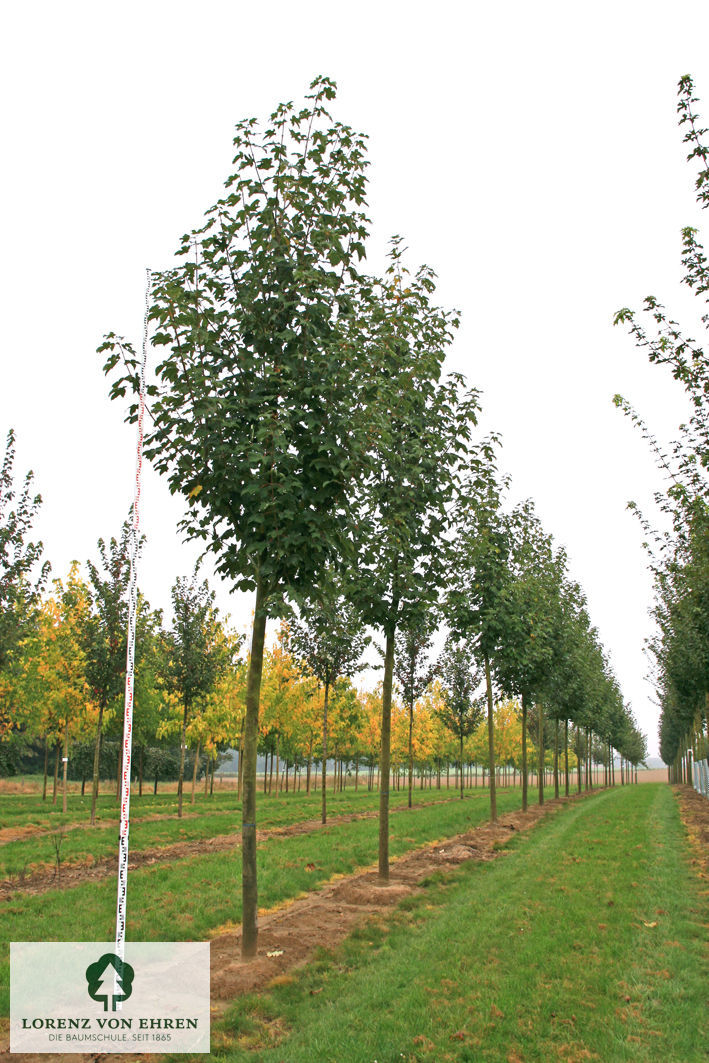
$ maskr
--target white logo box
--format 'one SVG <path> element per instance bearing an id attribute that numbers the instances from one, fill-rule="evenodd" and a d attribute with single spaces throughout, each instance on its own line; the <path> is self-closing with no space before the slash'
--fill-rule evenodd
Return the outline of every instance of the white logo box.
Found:
<path id="1" fill-rule="evenodd" d="M 97 1053 L 208 1053 L 210 1049 L 210 946 L 208 942 L 126 942 L 124 952 L 125 967 L 121 967 L 113 942 L 13 942 L 10 951 L 10 1052 Z"/>

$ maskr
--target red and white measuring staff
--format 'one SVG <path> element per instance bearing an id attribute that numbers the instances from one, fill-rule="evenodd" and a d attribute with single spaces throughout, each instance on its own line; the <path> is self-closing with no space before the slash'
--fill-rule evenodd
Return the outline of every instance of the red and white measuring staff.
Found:
<path id="1" fill-rule="evenodd" d="M 139 403 L 134 494 L 130 540 L 130 566 L 124 715 L 123 754 L 121 785 L 119 850 L 115 953 L 120 959 L 124 959 L 127 890 L 129 834 L 130 784 L 134 690 L 135 639 L 137 608 L 137 568 L 140 518 L 139 507 L 141 491 L 145 402 L 145 375 L 148 341 L 148 320 L 151 285 L 151 272 L 147 270 L 146 298 L 139 391 Z M 121 996 L 121 989 L 116 971 L 114 978 L 114 995 Z M 118 1000 L 115 1007 L 120 1008 L 122 1004 Z"/>

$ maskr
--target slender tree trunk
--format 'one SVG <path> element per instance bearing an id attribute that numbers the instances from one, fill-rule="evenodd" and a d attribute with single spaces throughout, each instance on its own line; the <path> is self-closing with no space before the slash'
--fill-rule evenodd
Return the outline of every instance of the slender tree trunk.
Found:
<path id="1" fill-rule="evenodd" d="M 199 764 L 199 758 L 201 743 L 199 740 L 197 746 L 195 753 L 192 777 L 191 794 L 190 804 L 195 804 L 195 795 L 196 781 Z"/>
<path id="2" fill-rule="evenodd" d="M 277 732 L 276 739 L 276 794 L 278 795 L 279 791 L 280 773 L 280 732 Z"/>
<path id="3" fill-rule="evenodd" d="M 526 698 L 523 694 L 522 699 L 522 769 L 521 773 L 522 777 L 522 811 L 526 810 L 528 805 L 528 777 L 527 754 L 527 705 Z"/>
<path id="4" fill-rule="evenodd" d="M 63 758 L 63 781 L 62 810 L 65 815 L 67 811 L 67 789 L 68 767 L 68 753 L 69 747 L 68 730 L 69 722 L 65 721 Z"/>
<path id="5" fill-rule="evenodd" d="M 559 799 L 559 720 L 558 717 L 555 721 L 554 744 L 554 752 L 553 773 L 555 794 L 555 798 Z"/>
<path id="6" fill-rule="evenodd" d="M 321 822 L 325 825 L 327 818 L 327 792 L 326 781 L 327 759 L 328 718 L 329 680 L 325 684 L 323 710 L 323 738 L 322 773 L 321 800 Z"/>
<path id="7" fill-rule="evenodd" d="M 485 653 L 484 660 L 487 700 L 488 746 L 488 755 L 490 775 L 490 818 L 493 823 L 497 818 L 495 764 L 494 725 L 494 707 L 489 658 Z"/>
<path id="8" fill-rule="evenodd" d="M 216 754 L 211 762 L 211 768 L 210 791 L 210 797 L 213 796 L 214 784 L 215 771 L 216 763 Z"/>
<path id="9" fill-rule="evenodd" d="M 53 804 L 56 806 L 58 786 L 58 774 L 60 750 L 61 746 L 59 741 L 57 741 L 55 747 L 55 760 L 53 786 Z"/>
<path id="10" fill-rule="evenodd" d="M 209 792 L 209 787 L 210 773 L 213 781 L 213 761 L 210 756 L 207 760 L 205 771 L 205 776 L 204 797 L 208 796 Z"/>
<path id="11" fill-rule="evenodd" d="M 568 752 L 569 754 L 568 729 L 568 718 L 565 721 L 565 742 L 564 747 L 565 769 L 565 794 L 568 799 L 570 793 L 569 762 Z"/>
<path id="12" fill-rule="evenodd" d="M 120 803 L 121 787 L 121 778 L 123 758 L 123 744 L 121 740 L 119 744 L 117 759 L 116 793 L 116 801 Z"/>
<path id="13" fill-rule="evenodd" d="M 250 959 L 256 956 L 258 935 L 257 919 L 258 909 L 256 826 L 256 778 L 260 691 L 263 663 L 263 654 L 266 624 L 265 602 L 260 579 L 257 586 L 251 649 L 247 682 L 246 709 L 244 725 L 244 755 L 242 821 L 242 941 L 241 954 L 243 959 Z"/>
<path id="14" fill-rule="evenodd" d="M 359 754 L 357 754 L 355 758 L 355 792 L 359 791 L 358 790 L 358 785 L 359 763 Z"/>
<path id="15" fill-rule="evenodd" d="M 464 799 L 464 783 L 463 760 L 463 736 L 461 731 L 459 743 L 459 758 L 460 756 L 459 766 L 460 799 Z"/>
<path id="16" fill-rule="evenodd" d="M 159 769 L 156 768 L 154 779 L 154 796 L 157 795 L 158 787 L 158 785 Z"/>
<path id="17" fill-rule="evenodd" d="M 181 739 L 180 762 L 178 781 L 178 818 L 182 817 L 183 792 L 184 772 L 186 749 L 186 725 L 188 713 L 188 707 L 185 703 L 183 711 L 183 718 L 181 730 Z"/>
<path id="18" fill-rule="evenodd" d="M 102 720 L 104 707 L 101 703 L 99 710 L 95 743 L 92 788 L 92 799 L 90 817 L 90 824 L 95 826 L 96 808 L 99 790 L 99 771 L 100 753 L 102 733 Z"/>
<path id="19" fill-rule="evenodd" d="M 243 788 L 243 767 L 245 717 L 241 720 L 240 738 L 237 771 L 237 797 L 240 802 L 242 798 Z"/>
<path id="20" fill-rule="evenodd" d="M 537 706 L 538 710 L 538 741 L 539 745 L 538 752 L 538 804 L 543 806 L 544 800 L 544 788 L 545 776 L 544 753 L 544 742 L 545 738 L 544 731 L 544 710 L 543 705 L 540 701 Z"/>
<path id="21" fill-rule="evenodd" d="M 142 797 L 143 793 L 144 762 L 144 746 L 141 744 L 139 752 L 139 796 Z"/>
<path id="22" fill-rule="evenodd" d="M 48 736 L 45 735 L 44 764 L 43 788 L 42 799 L 44 801 L 46 800 L 47 792 L 48 766 Z"/>
<path id="23" fill-rule="evenodd" d="M 309 795 L 311 788 L 311 777 L 312 759 L 313 737 L 312 733 L 311 733 L 309 742 L 308 755 L 306 779 L 306 794 Z"/>
<path id="24" fill-rule="evenodd" d="M 389 882 L 389 801 L 391 738 L 391 708 L 393 673 L 395 629 L 393 625 L 386 633 L 386 640 L 384 674 L 382 698 L 380 773 L 379 826 L 379 877 L 382 882 Z"/>

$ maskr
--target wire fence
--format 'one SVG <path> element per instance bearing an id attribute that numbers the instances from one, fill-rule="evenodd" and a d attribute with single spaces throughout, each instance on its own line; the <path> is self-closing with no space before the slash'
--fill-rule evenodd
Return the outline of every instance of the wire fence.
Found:
<path id="1" fill-rule="evenodd" d="M 694 786 L 696 791 L 709 798 L 709 759 L 695 760 L 693 764 Z"/>

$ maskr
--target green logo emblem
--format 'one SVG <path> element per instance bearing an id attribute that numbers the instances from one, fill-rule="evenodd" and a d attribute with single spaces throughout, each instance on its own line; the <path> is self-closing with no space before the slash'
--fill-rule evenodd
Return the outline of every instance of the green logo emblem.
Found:
<path id="1" fill-rule="evenodd" d="M 109 1010 L 109 1001 L 111 1005 L 110 1010 L 115 1011 L 117 1002 L 125 1001 L 131 996 L 134 973 L 132 966 L 114 954 L 106 953 L 101 958 L 86 969 L 89 996 L 96 1001 L 103 1001 L 105 1011 Z"/>

